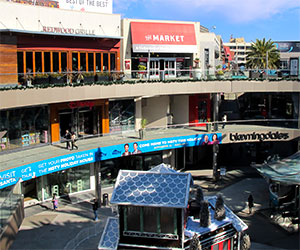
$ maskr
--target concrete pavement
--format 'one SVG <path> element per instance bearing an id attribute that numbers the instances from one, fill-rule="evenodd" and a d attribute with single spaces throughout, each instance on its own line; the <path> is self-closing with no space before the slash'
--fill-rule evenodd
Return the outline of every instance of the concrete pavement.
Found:
<path id="1" fill-rule="evenodd" d="M 26 208 L 25 213 L 26 217 L 23 222 L 11 249 L 63 249 L 71 241 L 78 235 L 77 240 L 82 241 L 76 249 L 97 249 L 98 243 L 107 218 L 114 215 L 109 207 L 103 207 L 99 209 L 100 222 L 93 222 L 93 213 L 90 198 L 94 195 L 89 191 L 87 194 L 78 194 L 87 200 L 73 198 L 68 202 L 60 201 L 60 206 L 58 211 L 52 211 L 50 202 L 45 203 Z M 213 195 L 218 193 L 222 193 L 226 204 L 242 218 L 249 227 L 248 232 L 252 241 L 252 245 L 251 249 L 258 250 L 268 249 L 272 250 L 287 249 L 299 249 L 299 235 L 296 234 L 290 235 L 276 225 L 270 223 L 267 217 L 263 215 L 260 211 L 264 211 L 267 207 L 268 200 L 266 196 L 267 188 L 265 180 L 255 175 L 245 178 L 245 172 L 240 170 L 228 171 L 227 176 L 216 186 L 206 174 L 210 172 L 203 171 L 195 172 L 195 184 L 203 186 L 204 195 Z M 253 214 L 249 214 L 246 205 L 247 198 L 249 192 L 253 193 L 255 206 Z"/>

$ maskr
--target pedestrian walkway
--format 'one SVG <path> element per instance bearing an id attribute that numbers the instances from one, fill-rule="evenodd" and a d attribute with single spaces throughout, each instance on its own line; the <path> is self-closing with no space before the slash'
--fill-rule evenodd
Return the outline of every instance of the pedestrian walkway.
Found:
<path id="1" fill-rule="evenodd" d="M 64 201 L 60 198 L 58 211 L 52 211 L 51 206 L 51 202 L 46 202 L 42 204 L 25 208 L 25 218 L 16 237 L 16 239 L 10 249 L 64 249 L 69 243 L 69 247 L 75 240 L 81 242 L 76 249 L 97 249 L 98 244 L 108 216 L 115 216 L 110 207 L 101 207 L 99 210 L 99 222 L 94 222 L 94 217 L 91 202 L 93 195 L 92 191 L 76 195 Z M 269 250 L 290 249 L 299 249 L 299 239 L 297 234 L 289 235 L 283 230 L 275 225 L 271 224 L 267 217 L 263 216 L 260 212 L 261 209 L 266 209 L 268 200 L 266 196 L 267 192 L 266 181 L 262 178 L 253 174 L 252 178 L 245 178 L 245 173 L 253 170 L 233 170 L 227 172 L 227 177 L 219 184 L 216 185 L 214 190 L 213 181 L 206 175 L 208 172 L 199 170 L 192 174 L 197 177 L 196 184 L 207 185 L 203 190 L 205 195 L 214 195 L 218 193 L 222 193 L 226 204 L 249 226 L 248 232 L 250 236 L 252 244 L 252 249 L 256 250 L 271 249 Z M 253 213 L 249 215 L 246 202 L 249 191 L 253 194 L 255 207 Z M 107 193 L 112 190 L 106 190 Z"/>

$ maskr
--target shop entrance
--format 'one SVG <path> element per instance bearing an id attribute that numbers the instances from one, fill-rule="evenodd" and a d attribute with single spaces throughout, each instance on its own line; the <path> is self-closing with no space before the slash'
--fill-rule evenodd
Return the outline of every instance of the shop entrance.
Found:
<path id="1" fill-rule="evenodd" d="M 102 115 L 101 111 L 102 111 L 101 107 L 97 106 L 92 108 L 86 107 L 71 109 L 67 109 L 59 111 L 60 127 L 60 136 L 63 137 L 67 129 L 72 132 L 76 133 L 78 137 L 84 137 L 92 135 L 101 134 L 102 132 Z"/>
<path id="2" fill-rule="evenodd" d="M 157 79 L 161 77 L 162 79 L 167 78 L 171 78 L 176 76 L 176 58 L 150 58 L 150 78 L 155 79 Z M 163 76 L 160 75 L 163 74 Z"/>
<path id="3" fill-rule="evenodd" d="M 27 181 L 22 182 L 22 193 L 24 196 L 24 201 L 26 201 L 34 199 L 38 199 L 37 194 L 37 185 L 36 180 L 35 178 Z"/>

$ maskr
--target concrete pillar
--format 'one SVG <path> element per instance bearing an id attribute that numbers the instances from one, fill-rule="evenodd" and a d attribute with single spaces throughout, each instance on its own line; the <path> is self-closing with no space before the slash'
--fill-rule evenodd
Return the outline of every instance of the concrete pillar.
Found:
<path id="1" fill-rule="evenodd" d="M 170 149 L 172 150 L 164 150 L 163 153 L 163 163 L 171 165 L 172 168 L 176 168 L 175 163 L 175 149 Z"/>
<path id="2" fill-rule="evenodd" d="M 95 172 L 94 178 L 95 182 L 94 180 L 95 186 L 95 197 L 97 198 L 99 206 L 101 207 L 101 173 L 100 169 L 101 167 L 101 163 L 99 162 L 95 162 L 94 165 L 94 174 Z"/>
<path id="3" fill-rule="evenodd" d="M 218 122 L 219 114 L 219 105 L 220 95 L 219 93 L 215 93 L 213 96 L 213 117 L 214 127 L 213 125 L 214 131 L 217 131 L 218 129 L 218 123 L 215 122 Z"/>
<path id="4" fill-rule="evenodd" d="M 140 97 L 134 99 L 135 103 L 135 129 L 137 132 L 140 128 L 141 129 L 142 113 L 142 98 Z"/>

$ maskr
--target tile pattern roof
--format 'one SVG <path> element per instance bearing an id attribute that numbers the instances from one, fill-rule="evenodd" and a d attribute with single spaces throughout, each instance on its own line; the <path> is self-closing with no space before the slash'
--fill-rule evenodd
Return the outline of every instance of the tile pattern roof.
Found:
<path id="1" fill-rule="evenodd" d="M 189 189 L 190 187 L 191 175 L 186 173 L 168 172 L 170 173 L 161 173 L 140 171 L 120 170 L 111 199 L 111 204 L 127 205 L 146 206 L 165 207 L 186 208 L 188 203 Z"/>
<path id="2" fill-rule="evenodd" d="M 105 250 L 115 250 L 118 248 L 119 236 L 119 222 L 118 218 L 113 217 L 109 217 L 106 223 L 106 225 L 101 237 L 98 247 L 98 249 Z"/>

